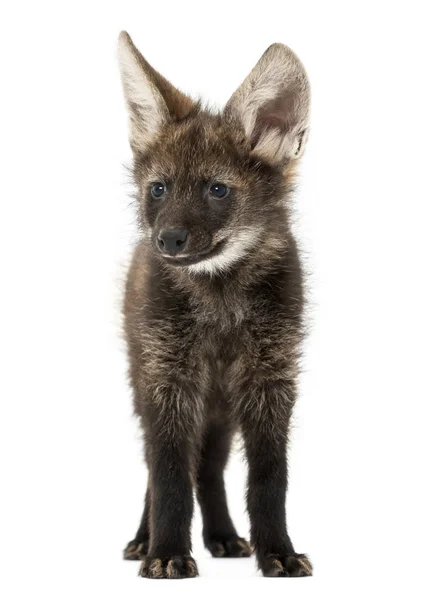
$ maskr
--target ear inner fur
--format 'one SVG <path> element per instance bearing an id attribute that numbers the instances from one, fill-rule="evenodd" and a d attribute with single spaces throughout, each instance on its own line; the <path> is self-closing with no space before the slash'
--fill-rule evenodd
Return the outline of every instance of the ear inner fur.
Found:
<path id="1" fill-rule="evenodd" d="M 144 151 L 148 144 L 167 122 L 181 120 L 197 109 L 197 103 L 181 92 L 152 67 L 134 45 L 130 37 L 126 32 L 122 32 L 119 37 L 119 55 L 123 87 L 130 115 L 131 129 L 131 143 L 136 150 Z"/>
<path id="2" fill-rule="evenodd" d="M 241 123 L 253 147 L 256 156 L 274 163 L 282 162 L 286 158 L 297 158 L 302 154 L 306 139 L 305 132 L 308 126 L 308 119 L 310 95 L 308 80 L 305 70 L 298 58 L 288 47 L 281 44 L 273 44 L 263 55 L 254 68 L 241 85 L 234 93 L 226 105 L 224 114 L 227 119 L 234 119 Z"/>

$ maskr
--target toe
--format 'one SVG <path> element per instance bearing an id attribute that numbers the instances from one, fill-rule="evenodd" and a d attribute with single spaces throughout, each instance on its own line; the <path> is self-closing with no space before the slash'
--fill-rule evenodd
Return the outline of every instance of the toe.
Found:
<path id="1" fill-rule="evenodd" d="M 166 569 L 166 577 L 171 579 L 188 578 L 196 577 L 198 574 L 198 570 L 195 562 L 193 558 L 184 556 L 182 557 L 174 557 L 168 561 Z"/>
<path id="2" fill-rule="evenodd" d="M 123 556 L 125 560 L 141 560 L 141 558 L 147 554 L 147 544 L 144 542 L 141 543 L 134 540 L 129 542 L 124 551 Z"/>
<path id="3" fill-rule="evenodd" d="M 233 540 L 228 541 L 225 545 L 226 551 L 226 556 L 231 557 L 249 557 L 252 553 L 252 549 L 248 541 L 242 538 L 238 538 Z"/>
<path id="4" fill-rule="evenodd" d="M 263 573 L 264 577 L 281 577 L 285 576 L 284 567 L 280 558 L 278 555 L 267 555 L 261 562 L 261 566 Z"/>
<path id="5" fill-rule="evenodd" d="M 297 577 L 312 576 L 312 565 L 310 561 L 306 555 L 302 554 L 299 554 L 291 556 L 285 557 L 283 560 L 284 569 L 289 577 Z"/>
<path id="6" fill-rule="evenodd" d="M 140 568 L 139 575 L 146 578 L 157 579 L 161 579 L 165 577 L 164 572 L 163 566 L 163 562 L 160 558 L 145 557 L 142 563 Z"/>
<path id="7" fill-rule="evenodd" d="M 222 542 L 214 541 L 215 542 L 211 542 L 209 548 L 211 553 L 213 557 L 224 557 L 226 552 L 224 544 Z"/>
<path id="8" fill-rule="evenodd" d="M 312 575 L 312 564 L 306 555 L 302 554 L 298 554 L 285 556 L 271 554 L 266 556 L 259 562 L 265 577 L 302 577 Z"/>
<path id="9" fill-rule="evenodd" d="M 239 537 L 226 540 L 212 541 L 208 546 L 213 557 L 223 557 L 249 557 L 252 553 L 252 549 L 248 541 Z"/>

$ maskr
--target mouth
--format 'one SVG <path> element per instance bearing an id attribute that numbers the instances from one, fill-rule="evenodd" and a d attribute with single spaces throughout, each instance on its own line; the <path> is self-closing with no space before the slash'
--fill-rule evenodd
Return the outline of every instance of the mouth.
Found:
<path id="1" fill-rule="evenodd" d="M 213 257 L 220 253 L 223 249 L 226 243 L 226 240 L 220 240 L 215 246 L 210 249 L 197 253 L 186 254 L 173 256 L 169 254 L 163 254 L 161 255 L 164 261 L 168 264 L 175 266 L 188 266 L 196 264 L 202 261 Z"/>

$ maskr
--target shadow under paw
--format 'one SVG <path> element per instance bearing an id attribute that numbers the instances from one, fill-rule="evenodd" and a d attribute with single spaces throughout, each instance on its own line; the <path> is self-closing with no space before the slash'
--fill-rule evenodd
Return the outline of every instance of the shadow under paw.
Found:
<path id="1" fill-rule="evenodd" d="M 249 557 L 252 553 L 252 549 L 248 541 L 243 538 L 236 537 L 225 540 L 215 540 L 207 542 L 207 546 L 213 557 Z"/>
<path id="2" fill-rule="evenodd" d="M 297 577 L 312 576 L 312 565 L 307 556 L 303 554 L 298 554 L 283 556 L 276 554 L 269 554 L 260 561 L 260 566 L 265 577 Z"/>
<path id="3" fill-rule="evenodd" d="M 128 543 L 123 553 L 124 560 L 140 560 L 147 555 L 148 549 L 148 542 L 140 542 L 136 540 L 132 540 L 132 541 Z"/>
<path id="4" fill-rule="evenodd" d="M 190 556 L 173 556 L 167 559 L 163 559 L 154 557 L 146 556 L 143 560 L 139 573 L 139 576 L 154 579 L 176 579 L 197 577 L 198 573 L 197 566 L 195 560 Z"/>

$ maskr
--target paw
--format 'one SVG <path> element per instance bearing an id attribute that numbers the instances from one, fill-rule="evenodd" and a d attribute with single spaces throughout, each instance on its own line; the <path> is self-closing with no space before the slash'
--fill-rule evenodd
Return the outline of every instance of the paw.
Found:
<path id="1" fill-rule="evenodd" d="M 207 542 L 207 547 L 210 551 L 213 557 L 249 557 L 252 553 L 252 549 L 248 541 L 242 538 L 235 537 L 227 540 L 215 540 Z"/>
<path id="2" fill-rule="evenodd" d="M 148 549 L 148 542 L 139 542 L 136 540 L 132 540 L 134 541 L 129 542 L 124 551 L 123 556 L 125 560 L 140 560 L 147 555 Z"/>
<path id="3" fill-rule="evenodd" d="M 139 574 L 142 577 L 157 579 L 175 579 L 196 577 L 199 574 L 195 560 L 189 556 L 173 556 L 167 559 L 164 559 L 146 556 L 143 560 Z"/>
<path id="4" fill-rule="evenodd" d="M 259 561 L 264 577 L 302 577 L 312 575 L 312 565 L 306 555 L 302 554 L 296 554 L 285 556 L 277 554 L 269 554 Z"/>

